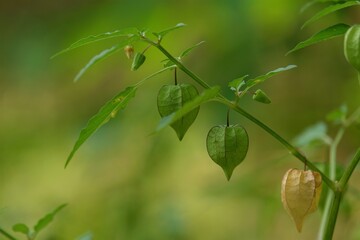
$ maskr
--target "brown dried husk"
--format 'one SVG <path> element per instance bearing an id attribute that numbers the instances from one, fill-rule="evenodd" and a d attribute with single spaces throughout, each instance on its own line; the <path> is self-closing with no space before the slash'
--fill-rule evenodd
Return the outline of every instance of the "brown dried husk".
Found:
<path id="1" fill-rule="evenodd" d="M 283 178 L 282 182 L 281 195 L 283 205 L 286 210 L 294 221 L 297 229 L 300 233 L 302 228 L 303 222 L 306 216 L 316 211 L 321 193 L 322 185 L 322 181 L 321 176 L 318 172 L 314 172 L 310 170 L 305 171 L 296 169 L 291 169 L 286 172 Z"/>

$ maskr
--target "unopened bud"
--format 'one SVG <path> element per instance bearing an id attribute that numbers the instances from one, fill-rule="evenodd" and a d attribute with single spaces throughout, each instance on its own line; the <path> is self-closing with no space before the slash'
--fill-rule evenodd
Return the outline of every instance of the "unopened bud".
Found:
<path id="1" fill-rule="evenodd" d="M 129 45 L 125 46 L 124 49 L 125 54 L 127 57 L 129 59 L 133 58 L 134 53 L 134 49 L 133 46 Z"/>

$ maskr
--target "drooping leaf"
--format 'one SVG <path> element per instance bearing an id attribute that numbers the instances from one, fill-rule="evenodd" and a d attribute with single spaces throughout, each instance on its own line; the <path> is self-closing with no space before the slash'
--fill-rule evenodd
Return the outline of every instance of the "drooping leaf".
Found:
<path id="1" fill-rule="evenodd" d="M 289 65 L 285 67 L 278 68 L 267 73 L 267 74 L 256 77 L 257 78 L 250 79 L 246 81 L 246 85 L 247 89 L 248 89 L 258 84 L 263 82 L 268 79 L 282 72 L 290 70 L 297 67 L 296 65 Z"/>
<path id="2" fill-rule="evenodd" d="M 138 86 L 131 86 L 122 91 L 105 104 L 99 111 L 99 112 L 90 119 L 87 124 L 85 128 L 81 130 L 80 134 L 70 154 L 67 159 L 65 166 L 66 167 L 69 163 L 75 153 L 86 140 L 93 134 L 102 126 L 115 116 L 118 111 L 125 108 L 130 100 L 134 97 Z"/>
<path id="3" fill-rule="evenodd" d="M 164 117 L 168 116 L 182 108 L 187 102 L 190 102 L 198 96 L 199 94 L 197 90 L 193 85 L 187 84 L 181 84 L 179 85 L 164 85 L 160 90 L 157 97 L 157 102 L 158 110 L 161 116 Z M 198 114 L 199 110 L 199 106 L 188 113 L 184 115 L 178 120 L 171 124 L 171 126 L 175 131 L 180 141 L 182 140 L 185 134 L 189 128 L 195 120 Z"/>
<path id="4" fill-rule="evenodd" d="M 123 47 L 133 42 L 138 40 L 140 38 L 137 36 L 133 36 L 112 47 L 108 49 L 106 49 L 101 52 L 93 57 L 79 72 L 76 76 L 74 80 L 75 82 L 79 80 L 87 70 L 88 70 L 97 63 L 107 58 L 120 50 L 122 50 Z"/>
<path id="5" fill-rule="evenodd" d="M 332 122 L 336 124 L 338 124 L 342 123 L 346 121 L 346 118 L 348 111 L 347 105 L 343 104 L 338 108 L 332 111 L 328 114 L 327 114 L 326 118 L 327 120 Z"/>
<path id="6" fill-rule="evenodd" d="M 358 25 L 354 25 L 350 28 L 348 30 L 345 35 L 344 44 L 344 54 L 345 56 L 347 61 L 360 73 L 360 29 L 360 25 L 356 24 Z M 358 75 L 360 82 L 360 74 Z"/>
<path id="7" fill-rule="evenodd" d="M 34 226 L 34 230 L 37 234 L 38 233 L 43 229 L 50 223 L 51 223 L 56 214 L 62 209 L 66 206 L 67 206 L 67 204 L 63 204 L 58 207 L 52 212 L 48 214 L 39 220 L 37 224 Z"/>
<path id="8" fill-rule="evenodd" d="M 312 45 L 320 42 L 334 38 L 338 36 L 340 36 L 346 33 L 350 26 L 342 23 L 341 23 L 334 25 L 327 28 L 315 34 L 308 39 L 297 44 L 293 49 L 289 51 L 286 55 L 293 52 Z"/>
<path id="9" fill-rule="evenodd" d="M 162 39 L 165 35 L 172 31 L 183 27 L 186 26 L 184 23 L 179 23 L 173 27 L 171 27 L 162 31 L 158 32 L 154 32 L 153 34 L 159 38 L 157 39 Z"/>
<path id="10" fill-rule="evenodd" d="M 293 140 L 294 145 L 298 147 L 304 147 L 312 145 L 316 143 L 322 143 L 329 144 L 331 143 L 331 139 L 327 134 L 327 126 L 324 122 L 319 122 L 307 128 Z"/>
<path id="11" fill-rule="evenodd" d="M 340 3 L 331 5 L 327 7 L 315 14 L 315 15 L 305 22 L 301 28 L 303 28 L 309 24 L 314 22 L 325 16 L 334 12 L 351 6 L 358 5 L 360 4 L 360 1 L 348 1 L 346 2 Z"/>
<path id="12" fill-rule="evenodd" d="M 235 125 L 236 126 L 216 126 L 211 129 L 208 134 L 206 142 L 207 148 L 208 153 L 212 160 L 222 168 L 225 174 L 227 179 L 230 180 L 234 169 L 244 160 L 247 154 L 249 144 L 249 140 L 248 135 L 246 131 L 243 127 Z"/>
<path id="13" fill-rule="evenodd" d="M 172 114 L 162 118 L 158 125 L 155 131 L 159 131 L 168 126 L 172 124 L 183 117 L 185 115 L 195 109 L 202 104 L 209 101 L 213 100 L 218 94 L 220 90 L 220 87 L 212 87 L 212 88 L 204 90 L 200 95 L 192 100 L 192 101 L 188 102 L 181 108 L 177 111 L 173 113 Z"/>
<path id="14" fill-rule="evenodd" d="M 265 92 L 264 92 L 260 89 L 258 89 L 258 91 L 257 89 L 253 95 L 253 100 L 266 104 L 270 104 L 271 102 L 270 98 L 267 96 Z"/>
<path id="15" fill-rule="evenodd" d="M 96 35 L 93 35 L 83 38 L 72 44 L 67 48 L 57 53 L 50 58 L 54 58 L 59 55 L 65 53 L 69 51 L 88 44 L 107 39 L 118 37 L 131 37 L 137 35 L 138 35 L 138 29 L 134 28 L 127 28 L 119 30 L 118 30 L 111 32 L 104 33 Z"/>
<path id="16" fill-rule="evenodd" d="M 248 75 L 244 75 L 246 76 L 243 76 L 239 78 L 235 79 L 228 83 L 228 87 L 229 86 L 231 90 L 238 92 L 242 87 L 246 85 L 245 81 L 244 80 L 244 79 L 249 76 Z"/>
<path id="17" fill-rule="evenodd" d="M 180 55 L 180 58 L 182 58 L 188 55 L 190 52 L 204 43 L 206 42 L 204 41 L 202 41 L 193 46 L 188 48 L 189 49 L 184 50 Z"/>
<path id="18" fill-rule="evenodd" d="M 281 191 L 281 197 L 283 205 L 285 209 L 294 221 L 298 231 L 301 232 L 304 219 L 309 214 L 313 212 L 317 209 L 318 203 L 320 196 L 322 183 L 320 174 L 316 172 L 309 170 L 307 171 L 295 169 L 291 169 L 286 172 L 283 178 L 282 182 Z"/>
<path id="19" fill-rule="evenodd" d="M 20 223 L 13 225 L 13 227 L 12 228 L 14 232 L 19 232 L 24 234 L 28 236 L 30 234 L 30 230 L 28 226 L 22 223 Z"/>
<path id="20" fill-rule="evenodd" d="M 171 66 L 162 69 L 148 76 L 140 81 L 134 86 L 129 87 L 115 96 L 100 109 L 98 113 L 91 118 L 88 122 L 85 128 L 81 131 L 79 136 L 72 150 L 67 159 L 65 166 L 66 167 L 72 158 L 75 153 L 84 142 L 98 129 L 104 124 L 108 122 L 111 118 L 115 117 L 117 112 L 121 109 L 125 108 L 130 100 L 134 97 L 136 92 L 137 88 L 147 80 L 175 67 L 176 66 Z"/>

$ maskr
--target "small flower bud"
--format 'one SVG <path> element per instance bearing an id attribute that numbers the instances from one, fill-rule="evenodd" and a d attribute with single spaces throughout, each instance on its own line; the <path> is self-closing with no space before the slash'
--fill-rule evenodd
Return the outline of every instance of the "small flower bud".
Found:
<path id="1" fill-rule="evenodd" d="M 134 50 L 133 46 L 129 45 L 128 45 L 124 47 L 124 52 L 128 59 L 129 59 L 133 58 L 134 52 Z"/>

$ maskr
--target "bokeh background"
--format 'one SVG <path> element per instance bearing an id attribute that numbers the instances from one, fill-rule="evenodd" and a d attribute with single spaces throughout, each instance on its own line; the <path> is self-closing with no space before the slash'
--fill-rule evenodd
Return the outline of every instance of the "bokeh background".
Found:
<path id="1" fill-rule="evenodd" d="M 63 203 L 69 204 L 56 218 L 49 228 L 39 235 L 39 239 L 56 240 L 78 239 L 80 235 L 87 233 L 100 240 L 201 239 L 315 239 L 321 215 L 317 212 L 306 219 L 302 234 L 298 234 L 291 220 L 281 205 L 280 190 L 282 176 L 290 168 L 303 168 L 302 164 L 291 156 L 277 141 L 243 117 L 232 113 L 231 122 L 245 126 L 250 136 L 250 146 L 247 158 L 235 171 L 231 180 L 227 181 L 222 171 L 207 155 L 205 144 L 206 134 L 212 126 L 225 123 L 226 109 L 218 104 L 210 103 L 202 106 L 198 118 L 182 141 L 178 141 L 174 132 L 168 128 L 155 135 L 151 135 L 160 118 L 157 112 L 156 97 L 158 88 L 173 81 L 171 71 L 150 80 L 138 91 L 135 99 L 113 120 L 103 127 L 81 147 L 65 171 L 64 164 L 80 130 L 105 102 L 126 86 L 133 84 L 161 68 L 164 57 L 154 49 L 149 50 L 146 64 L 137 72 L 130 72 L 130 63 L 121 52 L 95 66 L 76 85 L 72 80 L 78 71 L 94 55 L 115 43 L 115 39 L 92 44 L 51 60 L 50 56 L 82 37 L 132 26 L 158 31 L 184 21 L 188 26 L 171 34 L 162 42 L 174 55 L 203 39 L 207 42 L 185 59 L 185 64 L 211 84 L 222 86 L 223 93 L 230 97 L 231 93 L 226 86 L 228 81 L 246 74 L 256 76 L 289 64 L 295 64 L 299 67 L 268 81 L 261 86 L 273 100 L 272 104 L 265 105 L 252 101 L 250 96 L 241 101 L 242 106 L 287 139 L 292 139 L 308 126 L 323 120 L 328 112 L 344 103 L 353 111 L 359 104 L 360 96 L 356 73 L 346 62 L 342 52 L 342 37 L 285 56 L 286 52 L 297 43 L 323 28 L 339 22 L 351 23 L 360 22 L 360 9 L 356 7 L 333 14 L 301 30 L 300 25 L 324 5 L 319 4 L 299 15 L 299 9 L 306 1 L 268 0 L 179 1 L 159 0 L 140 1 L 134 0 L 96 0 L 28 1 L 0 1 L 0 227 L 10 231 L 13 224 L 23 222 L 32 226 L 43 215 Z M 360 239 L 359 173 L 356 169 L 340 212 L 334 239 Z M 339 148 L 339 160 L 344 166 L 359 145 L 359 129 L 352 127 L 347 133 Z M 328 156 L 326 147 L 304 152 L 315 162 L 324 162 Z M 183 82 L 191 81 L 181 72 L 178 79 Z M 334 134 L 337 126 L 329 125 L 329 135 Z M 135 48 L 140 49 L 146 46 L 139 44 Z"/>

